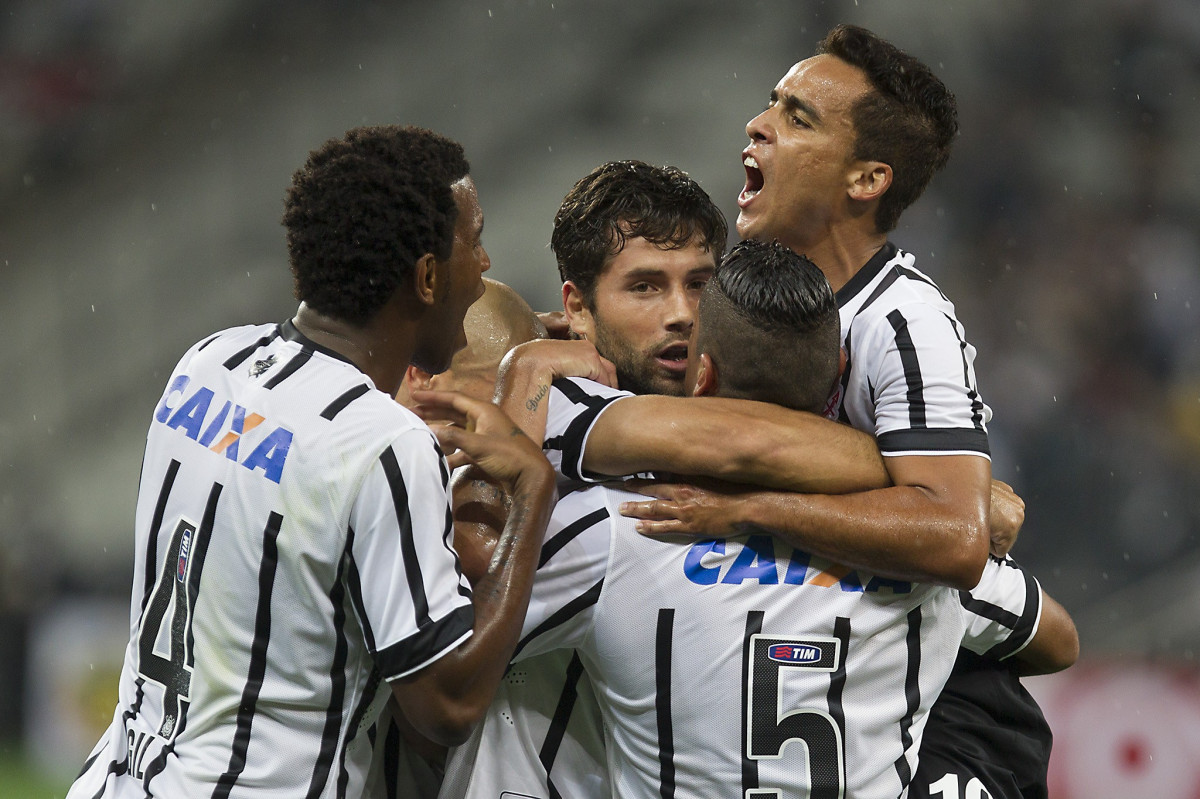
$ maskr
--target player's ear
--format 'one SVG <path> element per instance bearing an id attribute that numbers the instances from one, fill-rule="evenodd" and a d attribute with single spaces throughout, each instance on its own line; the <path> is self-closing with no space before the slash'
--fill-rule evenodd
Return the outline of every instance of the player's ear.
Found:
<path id="1" fill-rule="evenodd" d="M 594 341 L 594 323 L 593 316 L 585 300 L 583 293 L 573 281 L 566 281 L 562 288 L 564 313 L 571 333 L 588 340 Z"/>
<path id="2" fill-rule="evenodd" d="M 844 373 L 848 362 L 848 355 L 844 347 L 839 347 L 839 361 L 836 381 L 839 381 Z"/>
<path id="3" fill-rule="evenodd" d="M 850 175 L 849 195 L 852 199 L 867 202 L 878 199 L 883 195 L 890 186 L 893 178 L 892 168 L 888 164 L 878 161 L 861 161 L 856 164 Z"/>
<path id="4" fill-rule="evenodd" d="M 437 296 L 437 283 L 439 276 L 436 257 L 431 253 L 426 253 L 415 263 L 413 271 L 413 283 L 416 295 L 420 303 L 426 305 L 432 305 Z"/>
<path id="5" fill-rule="evenodd" d="M 694 397 L 711 396 L 716 394 L 718 384 L 716 367 L 709 353 L 702 353 L 698 355 L 699 363 L 692 393 Z"/>
<path id="6" fill-rule="evenodd" d="M 406 369 L 405 373 L 395 397 L 396 401 L 407 407 L 412 407 L 411 392 L 417 390 L 426 390 L 431 388 L 433 376 L 419 367 L 410 364 Z"/>

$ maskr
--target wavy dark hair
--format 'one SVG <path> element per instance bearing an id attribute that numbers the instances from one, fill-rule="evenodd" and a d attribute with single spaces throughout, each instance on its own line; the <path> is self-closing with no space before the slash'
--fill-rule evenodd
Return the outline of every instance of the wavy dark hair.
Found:
<path id="1" fill-rule="evenodd" d="M 666 249 L 681 249 L 698 236 L 704 248 L 719 258 L 724 251 L 728 235 L 725 217 L 706 192 L 684 171 L 672 166 L 653 166 L 635 159 L 604 163 L 578 181 L 566 195 L 555 217 L 551 243 L 562 281 L 571 281 L 578 287 L 586 304 L 592 308 L 596 281 L 610 258 L 622 250 L 627 239 L 639 237 Z"/>
<path id="2" fill-rule="evenodd" d="M 769 402 L 800 410 L 821 413 L 838 374 L 840 326 L 839 312 L 831 286 L 816 264 L 778 243 L 747 240 L 735 245 L 724 257 L 701 295 L 695 355 L 707 353 L 716 365 L 721 395 Z"/>
<path id="3" fill-rule="evenodd" d="M 319 312 L 356 325 L 365 324 L 386 303 L 422 256 L 430 252 L 440 259 L 449 258 L 458 211 L 450 185 L 469 174 L 469 165 L 459 144 L 436 133 L 418 127 L 389 125 L 353 128 L 341 139 L 331 139 L 309 154 L 306 164 L 296 171 L 286 195 L 283 217 L 296 298 Z"/>
<path id="4" fill-rule="evenodd" d="M 858 101 L 851 112 L 857 138 L 854 153 L 855 159 L 882 161 L 893 168 L 893 183 L 881 198 L 876 215 L 876 229 L 883 234 L 894 229 L 902 212 L 920 197 L 934 175 L 948 160 L 952 143 L 958 131 L 956 98 L 927 65 L 866 29 L 851 25 L 839 25 L 830 31 L 818 46 L 818 53 L 828 53 L 862 70 L 875 90 Z"/>

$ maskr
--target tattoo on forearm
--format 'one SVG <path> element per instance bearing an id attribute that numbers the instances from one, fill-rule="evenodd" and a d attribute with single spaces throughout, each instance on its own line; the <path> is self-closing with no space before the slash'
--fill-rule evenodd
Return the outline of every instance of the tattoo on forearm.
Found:
<path id="1" fill-rule="evenodd" d="M 539 388 L 535 396 L 526 401 L 526 409 L 531 412 L 536 412 L 541 400 L 548 394 L 549 384 L 542 384 Z"/>

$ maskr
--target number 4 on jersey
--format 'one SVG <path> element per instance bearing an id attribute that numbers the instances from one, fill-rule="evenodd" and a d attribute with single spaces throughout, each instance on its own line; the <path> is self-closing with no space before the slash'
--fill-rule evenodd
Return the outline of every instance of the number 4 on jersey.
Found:
<path id="1" fill-rule="evenodd" d="M 191 625 L 207 543 L 207 535 L 203 535 L 194 523 L 181 519 L 174 531 L 151 599 L 143 613 L 139 635 L 139 675 L 164 687 L 162 722 L 158 734 L 168 740 L 172 738 L 189 699 L 190 680 L 193 663 Z"/>

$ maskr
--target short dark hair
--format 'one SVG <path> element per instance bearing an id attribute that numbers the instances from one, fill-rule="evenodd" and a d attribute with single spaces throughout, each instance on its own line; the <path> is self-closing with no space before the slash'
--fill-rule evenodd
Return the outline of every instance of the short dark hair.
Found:
<path id="1" fill-rule="evenodd" d="M 431 131 L 411 126 L 386 125 L 350 129 L 342 139 L 331 139 L 310 153 L 305 165 L 296 171 L 286 193 L 284 223 L 296 298 L 323 314 L 357 325 L 365 324 L 390 298 L 421 257 L 429 252 L 441 260 L 450 257 L 458 209 L 450 186 L 470 173 L 461 145 Z"/>
<path id="2" fill-rule="evenodd" d="M 843 24 L 832 29 L 818 46 L 818 53 L 828 53 L 862 70 L 875 90 L 859 100 L 851 111 L 856 137 L 854 158 L 881 161 L 893 168 L 893 183 L 881 198 L 876 215 L 877 232 L 885 233 L 895 228 L 902 211 L 918 199 L 934 175 L 948 160 L 952 142 L 958 130 L 956 98 L 927 65 L 864 28 Z"/>
<path id="3" fill-rule="evenodd" d="M 684 171 L 672 166 L 658 167 L 634 160 L 608 162 L 596 168 L 577 182 L 566 195 L 555 217 L 551 242 L 562 281 L 571 281 L 578 287 L 586 304 L 591 307 L 597 279 L 608 260 L 623 249 L 627 239 L 640 237 L 664 249 L 680 249 L 698 236 L 704 248 L 718 257 L 724 252 L 728 234 L 725 217 L 706 192 Z"/>
<path id="4" fill-rule="evenodd" d="M 839 314 L 833 291 L 821 270 L 807 258 L 778 243 L 747 240 L 735 245 L 724 257 L 701 295 L 695 357 L 706 352 L 717 367 L 720 395 L 769 402 L 795 409 L 819 413 L 823 410 L 838 373 L 840 327 Z"/>

